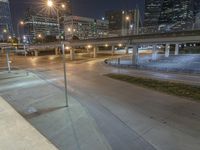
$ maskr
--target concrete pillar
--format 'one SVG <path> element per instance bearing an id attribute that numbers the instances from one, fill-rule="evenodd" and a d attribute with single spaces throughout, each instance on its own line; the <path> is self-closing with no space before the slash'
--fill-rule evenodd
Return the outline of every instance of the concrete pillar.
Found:
<path id="1" fill-rule="evenodd" d="M 132 64 L 134 65 L 138 64 L 138 45 L 133 45 L 133 49 L 132 58 Z"/>
<path id="2" fill-rule="evenodd" d="M 87 46 L 87 50 L 86 48 L 88 54 L 90 54 L 90 50 Z"/>
<path id="3" fill-rule="evenodd" d="M 35 57 L 36 56 L 38 56 L 38 51 L 36 49 L 34 52 Z"/>
<path id="4" fill-rule="evenodd" d="M 93 49 L 93 58 L 96 58 L 97 56 L 97 51 L 98 47 L 96 45 Z"/>
<path id="5" fill-rule="evenodd" d="M 169 57 L 170 53 L 170 44 L 166 44 L 165 49 L 165 57 Z"/>
<path id="6" fill-rule="evenodd" d="M 179 53 L 179 44 L 175 44 L 175 55 L 178 55 Z"/>
<path id="7" fill-rule="evenodd" d="M 5 53 L 4 52 L 4 49 L 2 47 L 1 49 L 1 54 Z"/>
<path id="8" fill-rule="evenodd" d="M 70 51 L 70 59 L 71 61 L 75 59 L 75 52 L 73 48 L 71 48 Z"/>
<path id="9" fill-rule="evenodd" d="M 125 54 L 128 54 L 129 52 L 128 48 L 130 47 L 126 46 L 125 49 Z"/>
<path id="10" fill-rule="evenodd" d="M 59 49 L 57 48 L 55 48 L 55 55 L 58 55 L 59 53 Z"/>
<path id="11" fill-rule="evenodd" d="M 115 46 L 113 44 L 112 49 L 112 57 L 115 53 Z"/>
<path id="12" fill-rule="evenodd" d="M 156 60 L 157 58 L 157 45 L 153 45 L 152 54 L 152 60 Z"/>

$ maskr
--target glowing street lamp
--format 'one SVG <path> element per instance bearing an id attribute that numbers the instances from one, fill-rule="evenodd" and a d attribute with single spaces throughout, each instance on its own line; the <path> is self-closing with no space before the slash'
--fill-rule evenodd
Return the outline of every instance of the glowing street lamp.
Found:
<path id="1" fill-rule="evenodd" d="M 68 28 L 67 31 L 70 32 L 71 32 L 71 28 Z"/>
<path id="2" fill-rule="evenodd" d="M 121 42 L 120 44 L 118 44 L 119 47 L 123 47 L 122 46 Z"/>
<path id="3" fill-rule="evenodd" d="M 11 40 L 13 38 L 10 36 L 8 36 L 8 39 Z"/>
<path id="4" fill-rule="evenodd" d="M 20 25 L 24 25 L 24 22 L 22 21 L 20 21 Z"/>
<path id="5" fill-rule="evenodd" d="M 90 45 L 87 46 L 88 50 L 89 49 L 93 47 Z"/>
<path id="6" fill-rule="evenodd" d="M 3 33 L 7 33 L 7 30 L 5 29 L 4 28 Z"/>
<path id="7" fill-rule="evenodd" d="M 68 46 L 65 47 L 66 50 L 70 50 L 70 47 Z"/>
<path id="8" fill-rule="evenodd" d="M 58 34 L 60 40 L 60 22 L 59 9 L 58 6 L 53 6 L 55 5 L 52 0 L 47 0 L 47 6 L 50 8 L 52 8 L 56 10 L 57 19 L 58 29 Z M 60 6 L 59 7 L 61 7 L 64 11 L 66 7 L 65 4 L 62 3 L 61 6 L 59 3 Z"/>
<path id="9" fill-rule="evenodd" d="M 48 0 L 47 3 L 48 8 L 49 7 L 53 7 L 54 4 L 52 0 Z"/>
<path id="10" fill-rule="evenodd" d="M 65 6 L 66 8 L 65 4 L 61 4 L 61 6 L 64 10 Z"/>
<path id="11" fill-rule="evenodd" d="M 18 44 L 20 44 L 21 39 L 20 30 L 19 32 L 20 28 L 19 30 L 20 26 L 23 26 L 25 24 L 24 21 L 19 21 L 17 25 L 17 29 L 18 37 Z"/>
<path id="12" fill-rule="evenodd" d="M 38 38 L 41 39 L 42 37 L 42 35 L 40 34 L 38 34 Z"/>
<path id="13" fill-rule="evenodd" d="M 126 16 L 126 20 L 129 21 L 130 19 L 130 17 L 128 16 Z"/>

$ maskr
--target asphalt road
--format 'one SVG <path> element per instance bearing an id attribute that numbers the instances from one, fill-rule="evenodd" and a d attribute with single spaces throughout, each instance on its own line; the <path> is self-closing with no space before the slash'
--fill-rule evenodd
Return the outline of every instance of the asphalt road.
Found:
<path id="1" fill-rule="evenodd" d="M 81 103 L 95 120 L 99 129 L 106 138 L 113 150 L 137 150 L 142 149 L 147 150 L 151 149 L 166 150 L 199 150 L 200 144 L 200 103 L 193 101 L 157 92 L 105 77 L 104 74 L 109 73 L 124 73 L 133 75 L 149 77 L 167 80 L 175 80 L 179 82 L 185 82 L 193 84 L 200 84 L 200 77 L 194 76 L 172 74 L 158 73 L 146 71 L 124 70 L 126 69 L 113 68 L 105 65 L 102 61 L 102 59 L 97 59 L 97 60 L 73 62 L 69 62 L 67 66 L 68 84 L 70 95 Z M 14 57 L 12 60 L 15 67 L 26 69 L 35 73 L 52 84 L 63 89 L 63 70 L 60 58 L 52 56 L 46 57 L 39 57 L 24 59 L 21 57 Z"/>

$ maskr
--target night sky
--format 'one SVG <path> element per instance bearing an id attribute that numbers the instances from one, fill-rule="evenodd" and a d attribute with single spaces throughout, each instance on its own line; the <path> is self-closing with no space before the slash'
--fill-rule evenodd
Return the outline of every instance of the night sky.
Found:
<path id="1" fill-rule="evenodd" d="M 73 15 L 86 16 L 84 17 L 102 18 L 100 17 L 104 16 L 104 12 L 107 10 L 124 9 L 131 9 L 136 7 L 137 4 L 143 13 L 144 1 L 145 0 L 71 0 L 72 2 L 72 7 Z M 24 15 L 24 11 L 25 11 L 27 7 L 38 7 L 39 3 L 41 3 L 41 1 L 46 1 L 44 0 L 10 0 L 12 17 L 14 21 L 14 26 L 16 29 L 16 22 Z"/>

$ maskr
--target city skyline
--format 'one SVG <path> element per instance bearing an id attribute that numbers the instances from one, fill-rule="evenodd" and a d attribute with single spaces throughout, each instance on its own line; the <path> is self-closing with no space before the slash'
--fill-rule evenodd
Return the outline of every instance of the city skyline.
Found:
<path id="1" fill-rule="evenodd" d="M 71 0 L 72 6 L 72 11 L 73 15 L 78 15 L 86 17 L 90 17 L 99 19 L 103 16 L 105 15 L 105 11 L 112 10 L 128 9 L 132 9 L 136 7 L 137 5 L 141 10 L 141 12 L 143 12 L 144 2 L 144 0 L 127 0 L 125 1 L 121 0 L 117 2 L 114 0 L 108 0 L 110 1 L 102 0 L 95 1 L 91 0 L 82 0 L 81 2 L 81 4 L 79 0 Z M 32 7 L 39 7 L 39 6 L 42 1 L 40 0 L 39 0 L 36 2 L 32 0 L 20 0 L 20 2 L 15 0 L 10 0 L 11 10 L 13 21 L 14 27 L 16 31 L 16 25 L 18 21 L 23 17 L 20 16 L 23 16 L 26 9 L 31 6 Z M 14 13 L 17 12 L 19 13 Z"/>
<path id="2" fill-rule="evenodd" d="M 11 16 L 9 2 L 8 0 L 0 0 L 0 32 L 1 30 L 0 35 L 0 40 L 4 39 L 5 37 L 6 36 L 12 34 L 13 34 L 13 28 Z"/>
<path id="3" fill-rule="evenodd" d="M 200 12 L 199 7 L 200 3 L 196 0 L 164 0 L 145 0 L 145 5 L 144 22 L 144 26 L 154 28 L 152 27 L 158 28 L 155 26 L 160 26 L 160 25 L 166 29 L 166 30 L 170 30 L 172 29 L 176 30 L 180 30 L 192 28 L 195 22 L 195 18 L 198 12 Z"/>

